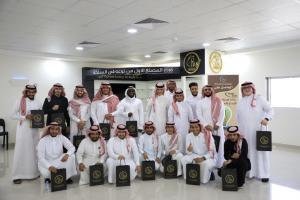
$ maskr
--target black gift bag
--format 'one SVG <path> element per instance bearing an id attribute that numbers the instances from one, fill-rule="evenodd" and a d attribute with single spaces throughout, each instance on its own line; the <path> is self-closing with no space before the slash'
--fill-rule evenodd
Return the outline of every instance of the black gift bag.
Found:
<path id="1" fill-rule="evenodd" d="M 90 175 L 89 173 L 90 180 L 89 185 L 91 186 L 100 185 L 104 184 L 104 171 L 103 164 L 101 163 L 97 163 L 97 164 L 89 166 L 89 171 Z"/>
<path id="2" fill-rule="evenodd" d="M 31 121 L 31 128 L 43 128 L 45 126 L 44 119 L 44 114 L 43 110 L 32 110 L 30 111 L 33 116 L 31 117 L 33 117 Z"/>
<path id="3" fill-rule="evenodd" d="M 171 178 L 177 178 L 177 161 L 175 160 L 167 160 L 165 161 L 164 170 L 164 178 L 168 179 Z"/>
<path id="4" fill-rule="evenodd" d="M 236 191 L 238 190 L 237 181 L 237 171 L 236 169 L 228 168 L 223 168 L 221 169 L 222 179 L 222 190 L 225 191 Z"/>
<path id="5" fill-rule="evenodd" d="M 83 133 L 80 131 L 80 134 L 76 135 L 73 136 L 73 145 L 75 146 L 76 152 L 81 142 L 85 137 L 86 136 L 81 134 Z"/>
<path id="6" fill-rule="evenodd" d="M 199 164 L 191 163 L 190 164 L 186 164 L 186 184 L 195 185 L 200 185 L 200 166 Z"/>
<path id="7" fill-rule="evenodd" d="M 155 161 L 143 161 L 142 160 L 141 173 L 142 180 L 155 180 Z"/>
<path id="8" fill-rule="evenodd" d="M 99 125 L 102 132 L 102 136 L 106 139 L 104 140 L 109 140 L 110 138 L 111 127 L 110 123 L 103 123 L 105 122 L 99 124 Z"/>
<path id="9" fill-rule="evenodd" d="M 272 132 L 270 131 L 256 131 L 256 141 L 257 151 L 272 151 Z"/>
<path id="10" fill-rule="evenodd" d="M 66 126 L 65 122 L 65 118 L 64 113 L 55 113 L 51 114 L 51 122 L 57 122 L 59 125 L 60 126 L 63 128 L 67 127 Z"/>
<path id="11" fill-rule="evenodd" d="M 57 169 L 57 173 L 51 173 L 51 191 L 53 192 L 58 191 L 65 190 L 67 189 L 66 178 L 66 169 L 64 168 L 60 169 Z"/>
<path id="12" fill-rule="evenodd" d="M 125 164 L 126 165 L 121 165 L 121 161 L 120 160 L 120 165 L 118 166 L 116 166 L 116 185 L 117 187 L 124 186 L 130 186 L 130 166 Z"/>
<path id="13" fill-rule="evenodd" d="M 137 121 L 132 121 L 128 120 L 130 121 L 126 121 L 126 127 L 128 131 L 130 136 L 133 137 L 138 137 L 138 132 Z"/>
<path id="14" fill-rule="evenodd" d="M 216 152 L 220 151 L 219 150 L 220 140 L 220 136 L 215 135 L 211 135 L 213 136 L 216 149 Z"/>

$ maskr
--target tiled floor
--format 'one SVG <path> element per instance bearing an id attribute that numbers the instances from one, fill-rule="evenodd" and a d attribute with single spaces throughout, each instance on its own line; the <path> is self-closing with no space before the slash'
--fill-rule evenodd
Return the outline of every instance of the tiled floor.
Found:
<path id="1" fill-rule="evenodd" d="M 107 200 L 122 199 L 138 200 L 140 199 L 171 200 L 175 199 L 202 200 L 206 199 L 213 200 L 218 199 L 227 200 L 270 200 L 300 200 L 300 174 L 298 170 L 300 165 L 300 150 L 276 146 L 273 151 L 271 164 L 272 168 L 272 174 L 270 183 L 264 184 L 257 180 L 246 180 L 246 186 L 237 192 L 223 192 L 221 189 L 221 181 L 218 176 L 216 180 L 205 185 L 196 186 L 186 185 L 182 178 L 169 180 L 164 179 L 159 176 L 155 181 L 141 181 L 139 178 L 134 181 L 130 187 L 126 187 L 118 188 L 113 185 L 106 183 L 105 185 L 92 187 L 86 186 L 78 186 L 78 177 L 73 185 L 67 185 L 69 190 L 51 193 L 44 190 L 43 180 L 39 179 L 31 181 L 25 181 L 20 185 L 14 185 L 11 180 L 11 166 L 13 155 L 13 149 L 6 151 L 0 147 L 0 200 L 35 200 L 52 199 L 69 200 L 83 199 L 103 199 Z"/>

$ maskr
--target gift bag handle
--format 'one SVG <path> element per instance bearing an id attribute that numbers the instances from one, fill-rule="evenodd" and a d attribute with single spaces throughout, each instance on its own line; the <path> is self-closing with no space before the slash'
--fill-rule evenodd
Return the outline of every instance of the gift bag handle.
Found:
<path id="1" fill-rule="evenodd" d="M 266 126 L 261 124 L 260 129 L 262 132 L 263 130 L 263 126 L 266 127 L 266 131 L 268 131 L 268 126 L 266 124 Z"/>
<path id="2" fill-rule="evenodd" d="M 120 165 L 122 165 L 122 161 L 123 159 L 120 160 Z M 124 165 L 126 165 L 126 162 L 124 158 Z"/>

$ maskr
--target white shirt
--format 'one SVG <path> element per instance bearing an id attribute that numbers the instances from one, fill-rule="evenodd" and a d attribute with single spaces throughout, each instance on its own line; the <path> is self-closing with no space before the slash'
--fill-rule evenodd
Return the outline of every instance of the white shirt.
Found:
<path id="1" fill-rule="evenodd" d="M 160 138 L 158 135 L 154 135 L 154 134 L 149 135 L 145 133 L 139 138 L 139 143 L 138 145 L 140 153 L 142 154 L 146 152 L 147 153 L 149 158 L 151 159 L 160 158 L 161 154 L 161 149 Z"/>
<path id="2" fill-rule="evenodd" d="M 177 155 L 177 153 L 180 153 L 178 152 L 183 153 L 182 145 L 180 145 L 182 142 L 182 138 L 180 134 L 177 134 L 178 140 L 177 138 L 177 142 L 171 150 L 169 144 L 169 143 L 172 137 L 173 136 L 168 134 L 168 133 L 164 133 L 166 134 L 161 135 L 161 140 L 162 152 L 164 155 L 168 155 L 170 151 L 175 150 Z"/>
<path id="3" fill-rule="evenodd" d="M 201 133 L 197 136 L 196 137 L 193 133 L 189 133 L 186 137 L 186 152 L 188 155 L 192 154 L 196 154 L 200 156 L 201 157 L 205 157 L 206 159 L 213 158 L 213 156 L 212 152 L 214 153 L 214 155 L 216 151 L 215 149 L 214 140 L 212 136 L 211 135 L 210 142 L 210 149 L 213 151 L 209 152 L 206 144 L 205 141 L 204 133 L 200 132 Z M 187 150 L 190 144 L 192 145 L 193 149 L 192 153 Z"/>
<path id="4" fill-rule="evenodd" d="M 193 113 L 194 119 L 198 119 L 197 116 L 196 108 L 197 104 L 202 98 L 200 94 L 196 95 L 198 96 L 192 96 L 194 95 L 189 96 L 186 101 L 187 101 L 187 103 L 191 106 Z"/>

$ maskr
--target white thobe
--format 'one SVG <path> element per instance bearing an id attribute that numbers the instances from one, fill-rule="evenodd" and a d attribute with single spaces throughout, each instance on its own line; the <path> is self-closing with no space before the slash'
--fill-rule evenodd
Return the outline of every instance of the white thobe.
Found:
<path id="1" fill-rule="evenodd" d="M 182 163 L 184 175 L 184 179 L 186 179 L 186 164 L 192 163 L 195 158 L 201 157 L 205 157 L 206 159 L 199 164 L 200 166 L 200 182 L 203 183 L 207 183 L 210 179 L 211 172 L 212 172 L 215 166 L 216 162 L 215 157 L 214 157 L 216 153 L 215 148 L 213 137 L 211 135 L 210 146 L 211 151 L 209 151 L 205 142 L 204 133 L 201 132 L 197 137 L 193 133 L 189 133 L 186 137 L 186 154 L 188 154 L 184 156 L 181 161 Z M 189 152 L 187 149 L 190 144 L 191 144 L 193 148 L 192 152 Z"/>
<path id="2" fill-rule="evenodd" d="M 73 136 L 76 135 L 87 135 L 87 131 L 89 130 L 90 124 L 90 104 L 86 104 L 81 101 L 77 100 L 74 101 L 77 101 L 80 105 L 80 115 L 77 116 L 74 109 L 72 109 L 70 105 L 68 108 L 68 110 L 71 121 L 70 122 L 70 139 L 73 144 Z M 78 124 L 80 121 L 84 121 L 86 122 L 84 128 L 81 130 L 78 129 Z"/>
<path id="3" fill-rule="evenodd" d="M 18 120 L 16 131 L 16 139 L 14 152 L 14 156 L 12 170 L 12 180 L 19 179 L 31 179 L 38 178 L 39 174 L 37 162 L 36 147 L 38 143 L 39 138 L 39 134 L 38 129 L 34 128 L 30 128 L 31 126 L 31 120 L 27 120 L 25 117 L 21 115 L 20 106 L 20 100 L 15 104 L 11 118 L 17 120 Z M 26 97 L 26 115 L 30 113 L 31 110 L 42 110 L 42 103 L 35 99 L 33 101 Z"/>
<path id="4" fill-rule="evenodd" d="M 217 161 L 216 165 L 219 169 L 223 166 L 224 160 L 224 144 L 225 138 L 223 126 L 224 119 L 225 115 L 224 105 L 223 101 L 221 105 L 220 112 L 216 125 L 219 126 L 219 130 L 215 130 L 211 133 L 214 135 L 220 136 L 219 151 L 218 149 L 217 157 Z M 200 122 L 203 126 L 204 127 L 208 125 L 214 127 L 214 124 L 212 119 L 211 104 L 211 97 L 205 97 L 200 101 L 198 102 L 197 107 L 197 116 Z"/>
<path id="5" fill-rule="evenodd" d="M 256 106 L 251 108 L 252 95 L 243 98 L 239 100 L 237 107 L 237 119 L 240 131 L 244 136 L 248 143 L 248 157 L 251 162 L 251 169 L 248 175 L 250 178 L 254 177 L 259 178 L 270 178 L 270 152 L 264 151 L 256 151 L 256 131 L 261 130 L 266 130 L 266 127 L 262 126 L 260 122 L 265 118 L 271 119 L 273 115 L 273 110 L 271 106 L 265 99 L 260 96 L 256 95 Z"/>
<path id="6" fill-rule="evenodd" d="M 174 109 L 172 105 L 170 105 L 168 112 L 168 121 L 170 122 L 174 122 L 177 130 L 177 133 L 181 134 L 182 138 L 182 147 L 179 148 L 185 149 L 185 142 L 186 136 L 189 132 L 190 121 L 189 123 L 189 121 L 193 119 L 193 114 L 192 110 L 190 106 L 186 101 L 181 101 L 183 102 L 176 102 L 178 108 L 179 114 L 179 115 L 176 114 Z"/>
<path id="7" fill-rule="evenodd" d="M 110 138 L 107 145 L 107 149 L 109 157 L 107 160 L 108 176 L 108 182 L 111 183 L 115 183 L 116 181 L 116 166 L 123 165 L 125 164 L 130 166 L 130 181 L 134 180 L 137 174 L 135 170 L 136 166 L 140 165 L 139 160 L 139 155 L 138 148 L 136 144 L 135 139 L 131 137 L 123 139 L 121 139 L 118 137 L 114 137 Z M 119 155 L 123 155 L 125 158 L 125 162 L 123 159 L 122 161 L 118 160 Z"/>
<path id="8" fill-rule="evenodd" d="M 194 95 L 189 96 L 186 101 L 187 101 L 187 103 L 191 106 L 193 113 L 193 115 L 194 119 L 198 119 L 196 109 L 197 103 L 202 99 L 201 95 L 198 94 L 197 96 L 192 96 Z"/>
<path id="9" fill-rule="evenodd" d="M 164 96 L 157 96 L 155 102 L 155 112 L 152 105 L 152 102 L 151 98 L 148 102 L 146 109 L 146 116 L 145 121 L 151 121 L 153 122 L 156 129 L 156 134 L 160 135 L 164 133 L 165 131 L 165 125 L 167 121 L 167 115 L 169 103 L 168 104 L 168 99 Z"/>
<path id="10" fill-rule="evenodd" d="M 77 174 L 75 162 L 75 148 L 68 138 L 67 138 L 61 134 L 60 134 L 55 137 L 48 135 L 40 139 L 40 140 L 37 147 L 38 161 L 38 167 L 41 174 L 44 178 L 50 178 L 50 174 L 49 167 L 52 166 L 58 169 L 65 168 L 66 170 L 66 178 L 68 179 L 73 176 Z M 67 153 L 69 157 L 67 161 L 63 162 L 61 160 L 65 154 L 63 152 L 63 147 L 67 148 Z"/>
<path id="11" fill-rule="evenodd" d="M 181 149 L 182 145 L 179 144 L 182 144 L 182 139 L 180 134 L 178 134 L 178 137 L 177 142 L 171 149 L 169 144 L 172 137 L 172 135 L 167 134 L 169 133 L 164 133 L 166 134 L 161 135 L 161 144 L 162 160 L 165 156 L 169 155 L 170 151 L 175 150 L 176 152 L 176 153 L 172 155 L 172 159 L 177 161 L 177 176 L 183 175 L 182 174 L 182 169 L 181 160 L 183 156 L 183 149 Z M 163 174 L 164 170 L 164 166 L 162 165 L 161 165 L 160 170 Z"/>
<path id="12" fill-rule="evenodd" d="M 120 117 L 119 118 L 118 122 L 124 124 L 126 124 L 126 121 L 137 121 L 138 129 L 143 129 L 144 121 L 144 115 L 143 104 L 141 100 L 135 97 L 131 98 L 129 97 L 125 97 L 118 105 L 116 111 L 111 114 L 114 116 Z M 133 114 L 132 117 L 129 118 L 127 114 L 131 112 Z"/>
<path id="13" fill-rule="evenodd" d="M 104 175 L 108 174 L 106 172 L 107 169 L 106 164 L 107 153 L 107 149 L 104 150 L 104 154 L 100 156 L 100 151 L 102 151 L 101 147 L 100 140 L 96 141 L 95 142 L 90 139 L 90 137 L 86 137 L 88 138 L 83 139 L 80 144 L 76 153 L 77 162 L 78 164 L 82 163 L 84 164 L 86 168 L 85 167 L 84 171 L 80 172 L 80 178 L 79 185 L 89 184 L 89 166 L 94 165 L 98 163 L 103 163 Z"/>
<path id="14" fill-rule="evenodd" d="M 138 146 L 140 154 L 140 160 L 143 161 L 144 161 L 143 153 L 147 153 L 148 157 L 148 160 L 153 161 L 155 161 L 155 169 L 158 170 L 160 166 L 160 163 L 156 162 L 155 159 L 158 158 L 160 159 L 161 157 L 161 144 L 160 137 L 157 135 L 152 134 L 150 135 L 149 135 L 145 133 L 144 134 L 140 136 Z"/>
<path id="15" fill-rule="evenodd" d="M 168 89 L 166 92 L 165 90 L 164 96 L 166 96 L 168 100 L 169 104 L 170 106 L 173 101 L 174 93 L 176 92 L 171 93 Z"/>

